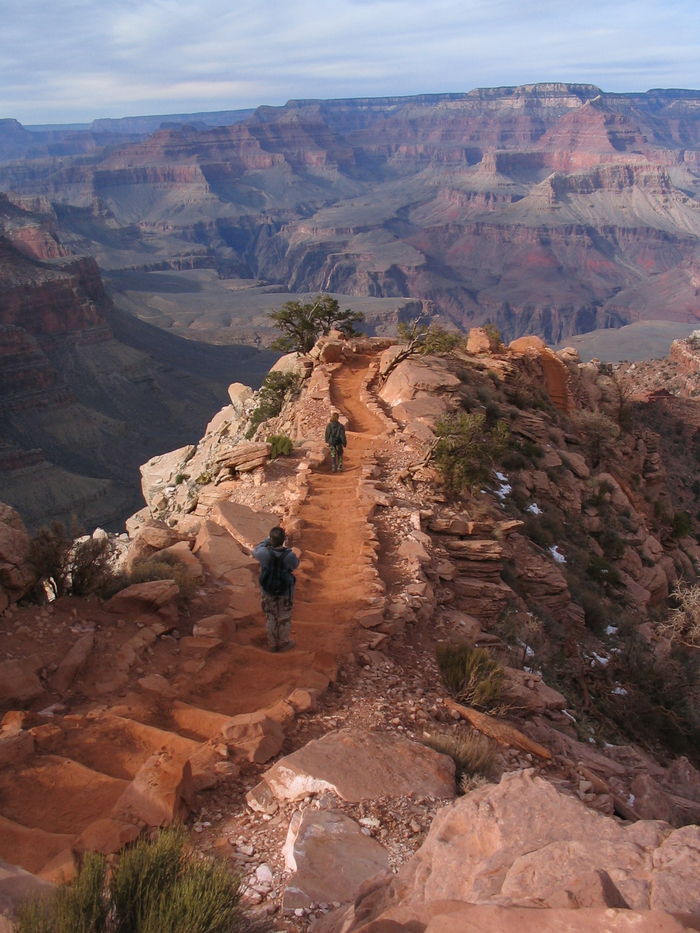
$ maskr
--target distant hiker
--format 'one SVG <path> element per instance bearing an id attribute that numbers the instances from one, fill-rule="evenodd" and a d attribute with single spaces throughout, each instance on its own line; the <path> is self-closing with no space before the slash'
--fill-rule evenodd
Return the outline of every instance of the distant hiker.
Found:
<path id="1" fill-rule="evenodd" d="M 340 423 L 338 413 L 334 412 L 331 416 L 331 419 L 326 428 L 325 437 L 325 441 L 330 447 L 331 456 L 332 472 L 342 471 L 343 459 L 343 448 L 347 447 L 346 435 L 344 426 Z"/>
<path id="2" fill-rule="evenodd" d="M 295 578 L 292 571 L 298 567 L 300 561 L 291 549 L 284 546 L 285 534 L 281 527 L 276 526 L 269 532 L 269 537 L 263 540 L 253 551 L 253 555 L 258 561 L 261 567 L 259 580 L 262 592 L 262 608 L 266 617 L 266 627 L 269 650 L 273 652 L 284 652 L 294 647 L 295 642 L 290 639 L 291 621 L 294 594 Z"/>

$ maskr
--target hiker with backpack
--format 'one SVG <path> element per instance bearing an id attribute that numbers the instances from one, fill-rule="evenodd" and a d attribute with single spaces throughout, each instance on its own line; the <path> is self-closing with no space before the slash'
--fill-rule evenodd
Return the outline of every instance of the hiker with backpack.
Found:
<path id="1" fill-rule="evenodd" d="M 262 593 L 262 608 L 266 618 L 266 627 L 269 651 L 274 652 L 284 652 L 294 647 L 295 643 L 290 637 L 294 589 L 296 580 L 292 571 L 298 567 L 299 559 L 290 548 L 284 546 L 285 534 L 281 527 L 276 526 L 269 532 L 269 537 L 263 540 L 253 551 L 253 555 L 259 562 L 261 569 L 259 580 Z"/>
<path id="2" fill-rule="evenodd" d="M 342 423 L 340 423 L 338 413 L 334 411 L 326 428 L 325 437 L 325 442 L 330 446 L 331 458 L 332 472 L 342 471 L 343 459 L 343 450 L 347 445 L 345 429 Z"/>

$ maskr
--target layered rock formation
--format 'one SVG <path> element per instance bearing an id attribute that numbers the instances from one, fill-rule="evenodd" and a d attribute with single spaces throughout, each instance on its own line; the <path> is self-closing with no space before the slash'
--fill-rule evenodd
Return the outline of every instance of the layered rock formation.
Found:
<path id="1" fill-rule="evenodd" d="M 299 292 L 322 290 L 360 296 L 413 297 L 432 302 L 442 318 L 461 328 L 490 319 L 510 338 L 534 331 L 555 344 L 570 334 L 647 319 L 694 320 L 699 309 L 691 275 L 699 238 L 697 91 L 656 91 L 643 95 L 608 94 L 588 85 L 545 84 L 481 90 L 463 94 L 348 101 L 291 101 L 282 108 L 262 107 L 246 120 L 228 126 L 167 128 L 135 143 L 95 151 L 90 161 L 32 159 L 0 165 L 0 186 L 25 195 L 43 195 L 59 203 L 65 241 L 90 250 L 104 269 L 214 269 L 226 276 L 263 279 Z"/>

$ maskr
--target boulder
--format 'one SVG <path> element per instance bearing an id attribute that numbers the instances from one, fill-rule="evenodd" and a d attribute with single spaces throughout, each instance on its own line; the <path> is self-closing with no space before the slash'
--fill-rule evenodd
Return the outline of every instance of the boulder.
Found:
<path id="1" fill-rule="evenodd" d="M 153 510 L 162 497 L 166 487 L 174 485 L 177 475 L 183 471 L 187 462 L 195 454 L 195 447 L 190 445 L 175 450 L 152 458 L 146 463 L 140 467 L 142 492 L 149 509 Z"/>
<path id="2" fill-rule="evenodd" d="M 692 918 L 682 915 L 672 916 L 662 911 L 643 911 L 621 910 L 600 907 L 575 910 L 564 908 L 547 910 L 527 908 L 505 908 L 489 905 L 469 905 L 453 903 L 430 905 L 420 911 L 399 908 L 387 910 L 376 924 L 370 923 L 361 928 L 368 933 L 414 933 L 419 930 L 429 933 L 680 933 L 697 928 Z M 340 925 L 346 912 L 329 915 L 314 926 L 314 933 L 342 933 L 359 928 L 359 923 L 349 928 Z M 351 918 L 371 909 L 371 897 L 377 893 L 372 890 L 347 912 Z"/>
<path id="3" fill-rule="evenodd" d="M 56 884 L 45 881 L 17 866 L 11 865 L 0 859 L 0 924 L 3 918 L 15 919 L 19 908 L 26 901 L 52 897 L 56 891 Z"/>
<path id="4" fill-rule="evenodd" d="M 279 723 L 268 717 L 264 711 L 233 716 L 221 729 L 222 739 L 235 756 L 245 758 L 250 762 L 263 763 L 278 754 L 281 750 L 284 740 L 284 735 L 282 727 Z"/>
<path id="5" fill-rule="evenodd" d="M 105 603 L 104 607 L 107 611 L 120 613 L 130 611 L 140 612 L 157 611 L 173 600 L 179 593 L 179 588 L 174 580 L 166 579 L 145 582 L 131 585 L 120 591 Z"/>
<path id="6" fill-rule="evenodd" d="M 152 755 L 141 767 L 134 778 L 124 791 L 114 807 L 111 816 L 114 820 L 129 822 L 140 821 L 150 827 L 158 827 L 184 820 L 188 814 L 193 794 L 192 772 L 189 761 L 179 761 L 166 753 Z"/>
<path id="7" fill-rule="evenodd" d="M 123 847 L 133 842 L 140 836 L 141 828 L 133 823 L 116 820 L 109 818 L 102 818 L 91 823 L 81 834 L 74 845 L 75 851 L 79 854 L 88 851 L 109 855 L 120 852 Z"/>
<path id="8" fill-rule="evenodd" d="M 326 933 L 341 926 L 346 933 L 375 921 L 372 929 L 395 929 L 387 924 L 396 914 L 422 919 L 421 929 L 436 911 L 443 913 L 447 903 L 460 908 L 476 904 L 509 909 L 498 917 L 531 916 L 521 908 L 537 908 L 537 930 L 616 929 L 606 923 L 594 929 L 586 920 L 587 915 L 614 919 L 619 908 L 631 925 L 620 929 L 665 929 L 633 920 L 635 911 L 689 912 L 697 925 L 700 908 L 700 890 L 696 884 L 700 865 L 700 826 L 687 826 L 675 831 L 666 823 L 648 820 L 625 825 L 586 807 L 580 800 L 562 794 L 532 771 L 506 772 L 498 785 L 485 785 L 439 811 L 421 848 L 394 878 L 383 879 L 359 892 L 352 907 L 343 914 L 322 922 L 317 929 Z M 503 926 L 499 924 L 486 929 L 520 931 L 531 927 Z M 444 929 L 481 930 L 482 926 L 444 927 Z M 568 921 L 561 925 L 561 908 L 567 909 Z"/>
<path id="9" fill-rule="evenodd" d="M 229 385 L 228 390 L 229 397 L 231 401 L 231 406 L 234 410 L 235 414 L 239 416 L 245 412 L 245 403 L 253 398 L 253 392 L 252 388 L 241 383 L 236 382 Z"/>
<path id="10" fill-rule="evenodd" d="M 558 450 L 557 453 L 564 464 L 580 479 L 587 479 L 590 475 L 590 470 L 586 462 L 584 457 L 580 454 L 564 450 Z"/>
<path id="11" fill-rule="evenodd" d="M 0 732 L 0 768 L 10 765 L 18 768 L 34 755 L 35 740 L 34 736 L 30 731 L 18 730 Z"/>
<path id="12" fill-rule="evenodd" d="M 330 733 L 283 758 L 262 775 L 278 800 L 296 800 L 311 794 L 328 791 L 349 802 L 386 797 L 414 794 L 444 798 L 453 798 L 455 790 L 453 760 L 426 747 L 395 736 L 352 730 L 344 730 Z"/>
<path id="13" fill-rule="evenodd" d="M 162 675 L 156 674 L 150 674 L 138 680 L 139 685 L 144 692 L 148 693 L 168 699 L 174 699 L 177 695 L 177 690 Z"/>
<path id="14" fill-rule="evenodd" d="M 493 343 L 486 330 L 482 327 L 470 328 L 467 340 L 467 352 L 473 354 L 482 354 L 491 353 L 494 348 Z"/>
<path id="15" fill-rule="evenodd" d="M 261 541 L 268 537 L 270 530 L 279 524 L 279 515 L 272 513 L 256 511 L 243 504 L 232 501 L 222 501 L 212 509 L 211 518 L 225 529 L 242 549 L 250 553 Z"/>
<path id="16" fill-rule="evenodd" d="M 7 704 L 30 702 L 42 695 L 44 691 L 35 671 L 25 669 L 21 662 L 14 660 L 7 660 L 0 663 L 0 703 Z"/>
<path id="17" fill-rule="evenodd" d="M 18 513 L 10 506 L 0 503 L 0 606 L 3 612 L 10 602 L 15 602 L 28 592 L 37 580 L 36 572 L 30 561 L 31 540 Z"/>
<path id="18" fill-rule="evenodd" d="M 674 807 L 669 795 L 663 791 L 659 784 L 649 774 L 641 773 L 636 776 L 631 783 L 630 790 L 634 798 L 634 809 L 643 820 L 660 820 L 670 823 L 674 823 Z"/>
<path id="19" fill-rule="evenodd" d="M 194 552 L 209 573 L 216 579 L 220 579 L 229 573 L 245 568 L 257 568 L 257 562 L 252 558 L 244 553 L 226 529 L 222 525 L 210 520 L 205 520 L 202 524 L 196 539 Z"/>
<path id="20" fill-rule="evenodd" d="M 192 633 L 194 637 L 213 637 L 222 640 L 227 637 L 230 631 L 235 629 L 235 621 L 229 616 L 225 614 L 216 614 L 199 620 L 194 624 Z"/>
<path id="21" fill-rule="evenodd" d="M 205 579 L 204 570 L 201 563 L 192 552 L 188 541 L 181 541 L 152 554 L 155 559 L 163 558 L 168 563 L 175 559 L 182 565 L 186 573 L 192 577 L 197 583 L 203 583 Z"/>
<path id="22" fill-rule="evenodd" d="M 325 363 L 334 363 L 342 361 L 344 345 L 340 340 L 327 340 L 320 349 L 319 356 L 320 360 Z"/>
<path id="23" fill-rule="evenodd" d="M 292 817 L 283 851 L 286 869 L 293 872 L 287 883 L 283 899 L 283 908 L 289 910 L 306 907 L 319 902 L 348 904 L 352 900 L 361 884 L 378 873 L 389 871 L 388 852 L 379 842 L 363 833 L 360 825 L 338 810 L 316 810 L 308 808 L 303 811 L 296 811 Z"/>
<path id="24" fill-rule="evenodd" d="M 62 694 L 66 692 L 79 672 L 84 668 L 92 652 L 94 645 L 94 636 L 91 632 L 78 639 L 61 662 L 52 680 L 52 686 L 58 693 Z"/>
<path id="25" fill-rule="evenodd" d="M 175 544 L 181 540 L 181 535 L 162 521 L 154 519 L 149 519 L 137 528 L 133 537 L 134 542 L 138 541 L 155 551 L 161 550 Z"/>
<path id="26" fill-rule="evenodd" d="M 457 376 L 450 372 L 443 361 L 431 360 L 430 364 L 413 359 L 408 359 L 401 362 L 389 376 L 379 394 L 381 399 L 392 408 L 409 400 L 415 398 L 418 392 L 432 394 L 442 391 L 448 392 L 457 390 L 461 384 Z"/>

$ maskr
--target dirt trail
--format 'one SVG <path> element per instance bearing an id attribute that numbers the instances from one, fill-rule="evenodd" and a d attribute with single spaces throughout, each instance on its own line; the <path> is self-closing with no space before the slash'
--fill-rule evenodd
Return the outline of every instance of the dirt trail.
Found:
<path id="1" fill-rule="evenodd" d="M 329 460 L 309 476 L 309 491 L 300 508 L 301 528 L 301 557 L 292 629 L 297 648 L 285 654 L 270 654 L 266 649 L 261 611 L 255 623 L 205 661 L 196 661 L 190 685 L 180 696 L 192 711 L 185 729 L 174 707 L 162 697 L 155 702 L 143 694 L 128 694 L 119 708 L 113 705 L 117 698 L 105 699 L 110 714 L 89 719 L 82 715 L 52 719 L 37 732 L 39 754 L 0 773 L 0 858 L 36 872 L 52 872 L 54 855 L 60 868 L 80 832 L 91 822 L 108 816 L 127 783 L 150 756 L 164 749 L 184 760 L 199 743 L 217 732 L 211 712 L 228 716 L 269 707 L 288 696 L 297 686 L 325 686 L 351 648 L 356 612 L 368 605 L 370 562 L 363 545 L 367 539 L 367 503 L 356 496 L 363 466 L 384 426 L 360 401 L 360 388 L 370 360 L 359 358 L 334 371 L 331 384 L 331 401 L 348 419 L 348 442 L 342 474 L 332 474 Z M 115 624 L 105 613 L 106 628 Z"/>
<path id="2" fill-rule="evenodd" d="M 361 558 L 362 545 L 366 538 L 366 508 L 358 499 L 356 493 L 364 459 L 371 450 L 383 426 L 359 399 L 359 389 L 366 372 L 366 361 L 346 365 L 334 375 L 331 388 L 332 403 L 349 419 L 346 448 L 342 474 L 333 474 L 328 463 L 310 478 L 310 493 L 300 511 L 303 524 L 301 540 L 302 555 L 301 574 L 309 577 L 298 586 L 294 628 L 297 644 L 302 648 L 314 651 L 319 662 L 323 653 L 333 657 L 347 641 L 353 626 L 353 616 L 365 603 L 366 595 L 361 572 L 366 565 Z"/>

